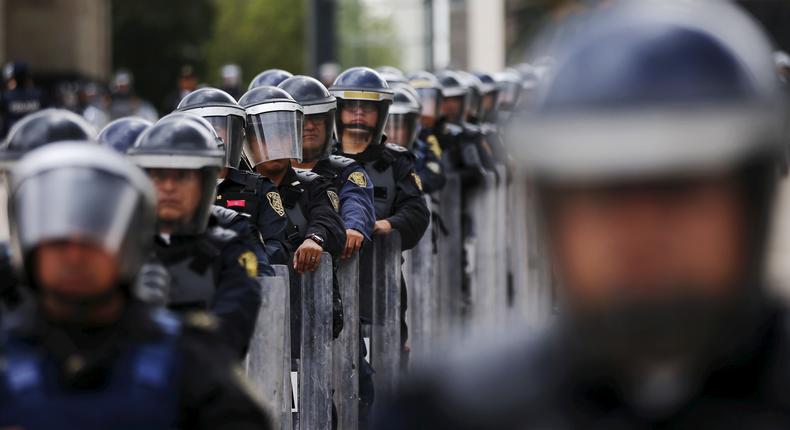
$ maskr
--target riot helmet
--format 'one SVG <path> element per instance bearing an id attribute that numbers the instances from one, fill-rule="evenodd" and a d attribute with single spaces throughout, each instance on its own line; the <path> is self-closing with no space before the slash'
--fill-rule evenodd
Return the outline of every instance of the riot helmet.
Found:
<path id="1" fill-rule="evenodd" d="M 302 160 L 302 141 L 304 114 L 302 106 L 284 90 L 269 86 L 262 86 L 250 90 L 240 98 L 239 103 L 245 109 L 247 117 L 246 136 L 244 151 L 253 167 L 268 161 L 291 159 Z"/>
<path id="2" fill-rule="evenodd" d="M 390 109 L 385 128 L 385 133 L 387 137 L 387 141 L 397 144 L 408 149 L 411 149 L 417 137 L 419 130 L 419 123 L 421 107 L 417 93 L 411 88 L 406 85 L 396 85 L 393 87 L 394 93 L 393 103 Z"/>
<path id="3" fill-rule="evenodd" d="M 441 105 L 443 98 L 443 90 L 442 85 L 439 81 L 436 76 L 429 72 L 425 71 L 419 71 L 409 76 L 409 84 L 416 90 L 419 95 L 422 108 L 421 116 L 424 118 L 430 118 L 435 121 L 441 116 Z"/>
<path id="4" fill-rule="evenodd" d="M 337 98 L 338 112 L 336 116 L 336 136 L 342 145 L 345 134 L 349 134 L 349 138 L 368 144 L 379 144 L 394 93 L 378 72 L 366 67 L 356 67 L 347 70 L 340 74 L 329 90 Z"/>
<path id="5" fill-rule="evenodd" d="M 496 122 L 498 100 L 499 96 L 499 91 L 497 83 L 492 75 L 485 73 L 476 73 L 475 76 L 481 81 L 481 97 L 478 115 L 481 122 L 492 123 Z"/>
<path id="6" fill-rule="evenodd" d="M 126 154 L 129 149 L 133 146 L 136 140 L 152 123 L 144 119 L 137 117 L 124 117 L 113 121 L 106 125 L 100 132 L 97 138 L 98 142 L 102 145 L 110 148 L 121 154 Z"/>
<path id="7" fill-rule="evenodd" d="M 461 77 L 453 71 L 442 71 L 436 75 L 442 86 L 443 98 L 441 108 L 442 116 L 449 122 L 455 124 L 460 124 L 465 122 L 465 115 L 469 101 L 467 98 L 469 91 Z"/>
<path id="8" fill-rule="evenodd" d="M 499 90 L 499 94 L 497 110 L 506 115 L 515 110 L 519 103 L 526 80 L 522 81 L 522 77 L 517 70 L 508 68 L 494 76 L 497 86 Z M 530 90 L 537 84 L 537 78 L 529 82 Z"/>
<path id="9" fill-rule="evenodd" d="M 178 208 L 182 213 L 176 218 L 162 218 L 160 209 L 159 223 L 160 231 L 183 234 L 199 234 L 206 230 L 212 204 L 215 198 L 215 188 L 219 173 L 223 166 L 224 151 L 217 147 L 217 141 L 210 131 L 190 114 L 182 114 L 163 118 L 140 135 L 134 145 L 128 152 L 129 158 L 136 164 L 147 171 L 156 186 L 161 181 L 182 182 L 190 178 L 190 175 L 196 175 L 200 193 L 195 199 L 194 210 Z M 161 205 L 163 196 L 158 196 Z"/>
<path id="10" fill-rule="evenodd" d="M 225 167 L 239 168 L 244 138 L 245 114 L 244 109 L 240 107 L 234 98 L 224 91 L 216 88 L 205 87 L 194 91 L 185 96 L 179 104 L 177 111 L 198 115 L 208 121 L 222 142 L 222 146 L 225 151 Z"/>
<path id="11" fill-rule="evenodd" d="M 461 79 L 462 84 L 467 88 L 467 102 L 465 115 L 465 119 L 468 121 L 473 122 L 479 119 L 480 109 L 482 98 L 482 92 L 483 84 L 477 76 L 465 71 L 456 71 L 456 73 Z"/>
<path id="12" fill-rule="evenodd" d="M 332 136 L 334 128 L 337 103 L 335 98 L 320 81 L 308 76 L 295 76 L 280 83 L 279 88 L 285 91 L 301 105 L 304 113 L 304 119 L 302 161 L 307 162 L 317 161 L 328 157 L 332 150 Z"/>
<path id="13" fill-rule="evenodd" d="M 41 146 L 61 141 L 72 140 L 95 140 L 96 131 L 80 116 L 67 110 L 62 109 L 48 108 L 26 116 L 13 125 L 0 150 L 0 160 L 4 166 L 10 166 L 28 152 Z"/>
<path id="14" fill-rule="evenodd" d="M 145 174 L 114 151 L 86 141 L 65 141 L 43 147 L 30 152 L 15 166 L 9 196 L 9 211 L 12 241 L 15 248 L 14 254 L 24 266 L 31 286 L 36 287 L 36 277 L 32 272 L 34 265 L 31 259 L 38 246 L 46 242 L 66 240 L 86 241 L 100 247 L 115 257 L 119 265 L 120 283 L 129 287 L 148 255 L 155 224 L 155 192 Z"/>
<path id="15" fill-rule="evenodd" d="M 269 86 L 276 87 L 285 80 L 293 76 L 290 72 L 279 69 L 269 69 L 260 73 L 253 78 L 249 85 L 248 90 L 249 91 L 258 87 L 265 86 Z"/>
<path id="16" fill-rule="evenodd" d="M 391 66 L 382 66 L 375 69 L 386 82 L 391 86 L 395 83 L 408 83 L 408 79 L 404 73 L 399 69 L 395 67 Z"/>

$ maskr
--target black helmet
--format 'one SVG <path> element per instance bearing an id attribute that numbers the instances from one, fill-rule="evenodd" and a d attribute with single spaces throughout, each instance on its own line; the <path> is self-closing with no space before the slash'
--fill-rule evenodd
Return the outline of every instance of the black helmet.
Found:
<path id="1" fill-rule="evenodd" d="M 238 168 L 240 162 L 244 135 L 245 112 L 232 96 L 222 90 L 211 87 L 205 87 L 196 90 L 185 96 L 179 104 L 177 111 L 195 114 L 207 120 L 223 143 L 222 144 L 225 151 L 225 166 L 234 168 Z"/>
<path id="2" fill-rule="evenodd" d="M 480 120 L 484 122 L 492 123 L 496 122 L 496 118 L 499 93 L 497 83 L 492 75 L 487 73 L 478 72 L 474 74 L 480 81 L 481 96 L 480 107 L 478 115 Z"/>
<path id="3" fill-rule="evenodd" d="M 457 75 L 461 78 L 463 85 L 468 89 L 467 98 L 468 100 L 466 113 L 465 115 L 467 120 L 474 121 L 479 119 L 480 108 L 482 95 L 483 84 L 477 76 L 465 71 L 456 71 Z"/>
<path id="4" fill-rule="evenodd" d="M 417 93 L 411 88 L 404 84 L 394 86 L 394 99 L 386 122 L 385 131 L 389 142 L 395 143 L 408 149 L 411 149 L 419 131 L 419 119 L 421 111 L 421 106 Z"/>
<path id="5" fill-rule="evenodd" d="M 12 62 L 6 63 L 3 69 L 3 79 L 7 82 L 11 80 L 15 80 L 19 85 L 23 84 L 30 76 L 30 71 L 27 62 L 15 61 L 17 62 Z"/>
<path id="6" fill-rule="evenodd" d="M 499 90 L 499 94 L 497 110 L 503 115 L 507 115 L 511 112 L 518 106 L 523 90 L 525 90 L 527 84 L 529 92 L 537 85 L 538 80 L 535 75 L 528 85 L 526 80 L 522 81 L 522 76 L 516 69 L 508 68 L 501 72 L 494 75 L 495 80 Z"/>
<path id="7" fill-rule="evenodd" d="M 217 147 L 215 136 L 203 125 L 195 119 L 182 116 L 170 116 L 162 119 L 147 129 L 137 140 L 128 153 L 129 158 L 136 164 L 145 169 L 172 169 L 199 170 L 202 176 L 201 199 L 192 219 L 183 225 L 174 226 L 179 233 L 195 234 L 203 232 L 207 227 L 210 210 L 215 198 L 216 182 L 224 161 L 224 151 Z"/>
<path id="8" fill-rule="evenodd" d="M 279 88 L 268 86 L 263 86 L 252 89 L 242 96 L 239 101 L 241 106 L 245 109 L 247 115 L 246 138 L 244 150 L 253 167 L 267 161 L 286 159 L 302 159 L 303 109 L 287 92 Z"/>
<path id="9" fill-rule="evenodd" d="M 97 138 L 98 142 L 102 145 L 110 148 L 121 154 L 125 154 L 134 144 L 136 140 L 152 123 L 144 119 L 137 117 L 124 117 L 113 121 L 106 125 L 100 132 Z"/>
<path id="10" fill-rule="evenodd" d="M 356 67 L 347 70 L 340 74 L 329 90 L 338 99 L 338 113 L 336 121 L 336 127 L 337 139 L 342 142 L 344 131 L 353 129 L 365 133 L 364 140 L 368 140 L 371 145 L 380 143 L 384 125 L 393 97 L 393 92 L 383 78 L 374 70 L 364 67 Z M 356 109 L 356 107 L 364 111 L 372 107 L 377 113 L 376 124 L 371 126 L 364 124 L 344 124 L 342 118 L 342 112 L 347 109 Z"/>
<path id="11" fill-rule="evenodd" d="M 308 76 L 295 76 L 280 83 L 279 88 L 287 92 L 302 106 L 304 114 L 303 153 L 303 161 L 309 162 L 318 160 L 328 157 L 332 150 L 331 144 L 333 131 L 335 124 L 335 119 L 337 103 L 335 98 L 320 81 Z M 313 136 L 320 137 L 312 128 L 322 126 L 323 121 L 323 138 L 313 142 Z"/>
<path id="12" fill-rule="evenodd" d="M 258 87 L 265 86 L 271 86 L 275 87 L 285 80 L 293 76 L 293 74 L 287 71 L 280 69 L 269 69 L 260 73 L 253 78 L 249 85 L 248 90 L 249 91 Z"/>
<path id="13" fill-rule="evenodd" d="M 408 83 L 408 79 L 404 73 L 399 69 L 392 66 L 381 66 L 376 69 L 383 79 L 385 79 L 390 86 L 395 83 Z"/>
<path id="14" fill-rule="evenodd" d="M 12 127 L 0 150 L 0 159 L 7 165 L 12 164 L 26 153 L 41 146 L 61 141 L 74 140 L 88 140 L 93 141 L 95 137 L 95 130 L 80 116 L 68 110 L 49 108 L 25 116 Z"/>
<path id="15" fill-rule="evenodd" d="M 550 77 L 542 82 L 524 117 L 514 123 L 511 135 L 512 154 L 527 164 L 535 175 L 577 177 L 584 180 L 615 177 L 695 173 L 724 170 L 761 154 L 775 154 L 781 141 L 783 109 L 769 43 L 760 29 L 735 6 L 726 2 L 684 2 L 680 11 L 655 0 L 630 3 L 608 10 L 612 15 L 595 17 L 583 38 L 570 38 L 557 52 Z M 617 52 L 618 62 L 612 63 L 612 52 Z M 678 13 L 687 13 L 680 20 Z"/>
<path id="16" fill-rule="evenodd" d="M 426 71 L 418 71 L 409 76 L 409 84 L 416 90 L 420 97 L 420 101 L 422 106 L 422 116 L 438 119 L 441 113 L 441 104 L 443 97 L 443 88 L 441 83 L 437 77 L 431 73 Z"/>
<path id="17" fill-rule="evenodd" d="M 9 215 L 12 241 L 15 248 L 14 256 L 24 265 L 31 285 L 35 286 L 36 276 L 30 272 L 33 267 L 30 258 L 38 246 L 47 241 L 76 238 L 96 244 L 116 257 L 120 271 L 121 283 L 130 286 L 148 254 L 155 223 L 155 191 L 145 174 L 113 150 L 85 141 L 66 141 L 33 150 L 15 165 L 9 192 Z"/>
<path id="18" fill-rule="evenodd" d="M 460 107 L 453 112 L 446 112 L 443 107 L 442 114 L 446 116 L 448 121 L 452 123 L 458 124 L 465 121 L 464 115 L 468 108 L 469 101 L 467 97 L 469 91 L 464 82 L 463 78 L 453 71 L 443 71 L 436 74 L 443 88 L 443 99 L 445 107 L 451 101 L 460 103 Z"/>

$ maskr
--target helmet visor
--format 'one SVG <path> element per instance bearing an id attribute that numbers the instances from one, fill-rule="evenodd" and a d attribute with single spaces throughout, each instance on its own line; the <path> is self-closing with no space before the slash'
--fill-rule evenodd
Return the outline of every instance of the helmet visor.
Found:
<path id="1" fill-rule="evenodd" d="M 418 121 L 418 116 L 416 113 L 396 114 L 391 113 L 388 117 L 385 128 L 385 132 L 388 141 L 399 145 L 408 149 L 411 149 L 417 136 L 418 129 L 417 125 Z"/>
<path id="2" fill-rule="evenodd" d="M 246 139 L 244 147 L 245 153 L 254 166 L 269 161 L 283 159 L 302 159 L 303 112 L 299 111 L 271 111 L 248 116 L 248 123 L 246 129 Z"/>
<path id="3" fill-rule="evenodd" d="M 440 89 L 430 88 L 419 88 L 417 91 L 420 97 L 422 108 L 422 112 L 421 114 L 423 117 L 438 118 L 440 114 L 440 108 L 442 96 Z"/>
<path id="4" fill-rule="evenodd" d="M 386 102 L 366 100 L 350 100 L 338 99 L 337 128 L 338 138 L 341 142 L 350 139 L 359 142 L 365 142 L 369 144 L 376 144 L 380 143 L 380 139 L 389 108 L 390 103 Z"/>
<path id="5" fill-rule="evenodd" d="M 78 240 L 93 243 L 113 254 L 118 254 L 125 239 L 141 199 L 141 194 L 121 177 L 87 168 L 51 170 L 21 182 L 13 194 L 11 204 L 17 239 L 25 253 L 44 242 L 62 240 Z"/>
<path id="6" fill-rule="evenodd" d="M 499 90 L 498 110 L 512 111 L 518 102 L 522 88 L 521 84 L 514 82 L 503 82 L 499 84 Z"/>
<path id="7" fill-rule="evenodd" d="M 328 157 L 331 151 L 330 144 L 335 122 L 335 111 L 334 109 L 329 112 L 305 115 L 304 119 L 303 140 L 303 161 L 308 162 L 316 161 Z"/>
<path id="8" fill-rule="evenodd" d="M 204 117 L 212 126 L 221 140 L 225 154 L 224 166 L 236 168 L 239 166 L 244 138 L 244 119 L 236 115 L 228 115 L 226 116 L 212 116 Z"/>

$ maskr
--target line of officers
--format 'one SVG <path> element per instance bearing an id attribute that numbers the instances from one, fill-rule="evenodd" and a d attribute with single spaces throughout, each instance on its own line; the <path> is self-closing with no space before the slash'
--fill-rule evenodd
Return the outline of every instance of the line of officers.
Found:
<path id="1" fill-rule="evenodd" d="M 435 75 L 422 71 L 408 77 L 396 69 L 356 67 L 343 72 L 329 89 L 314 78 L 271 69 L 258 75 L 238 101 L 221 89 L 201 88 L 184 97 L 176 111 L 154 123 L 130 116 L 111 122 L 97 136 L 83 118 L 66 110 L 48 109 L 28 115 L 15 123 L 0 152 L 8 183 L 11 244 L 2 265 L 3 332 L 0 377 L 0 427 L 45 428 L 268 428 L 266 416 L 245 384 L 238 365 L 247 353 L 261 301 L 259 276 L 274 275 L 272 264 L 286 264 L 299 274 L 316 270 L 325 251 L 335 264 L 359 252 L 370 253 L 372 236 L 400 232 L 404 250 L 416 246 L 432 219 L 424 197 L 442 189 L 446 168 L 461 174 L 465 188 L 477 186 L 484 173 L 505 159 L 496 123 L 514 107 L 524 80 L 514 71 L 503 73 L 498 82 L 491 76 L 448 71 Z M 370 364 L 360 357 L 361 422 L 365 424 L 374 396 Z M 333 331 L 336 338 L 343 326 L 342 301 L 335 279 Z M 371 324 L 372 295 L 362 293 L 360 324 Z M 361 266 L 361 291 L 372 288 L 371 267 Z M 408 350 L 406 325 L 401 334 L 404 353 Z M 405 284 L 401 309 L 405 313 Z"/>

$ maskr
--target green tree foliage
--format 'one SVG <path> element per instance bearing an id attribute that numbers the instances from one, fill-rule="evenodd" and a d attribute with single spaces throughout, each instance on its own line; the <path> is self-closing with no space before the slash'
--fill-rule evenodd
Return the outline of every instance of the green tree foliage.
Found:
<path id="1" fill-rule="evenodd" d="M 397 33 L 390 18 L 374 15 L 361 0 L 338 0 L 338 18 L 339 62 L 343 67 L 364 66 L 376 67 L 382 65 L 399 66 L 398 43 Z"/>
<path id="2" fill-rule="evenodd" d="M 182 65 L 191 64 L 200 76 L 205 70 L 205 58 L 202 51 L 204 43 L 212 33 L 213 15 L 213 5 L 211 0 L 170 0 L 166 1 L 152 0 L 112 0 L 113 68 L 127 68 L 134 74 L 136 93 L 156 104 L 159 109 L 163 108 L 165 97 L 176 90 L 176 81 Z"/>
<path id="3" fill-rule="evenodd" d="M 205 48 L 209 82 L 217 82 L 219 69 L 225 63 L 234 63 L 241 66 L 245 80 L 248 81 L 261 71 L 271 68 L 281 68 L 296 74 L 305 72 L 306 45 L 304 24 L 306 20 L 303 0 L 213 0 L 216 10 L 214 30 L 211 38 Z"/>

